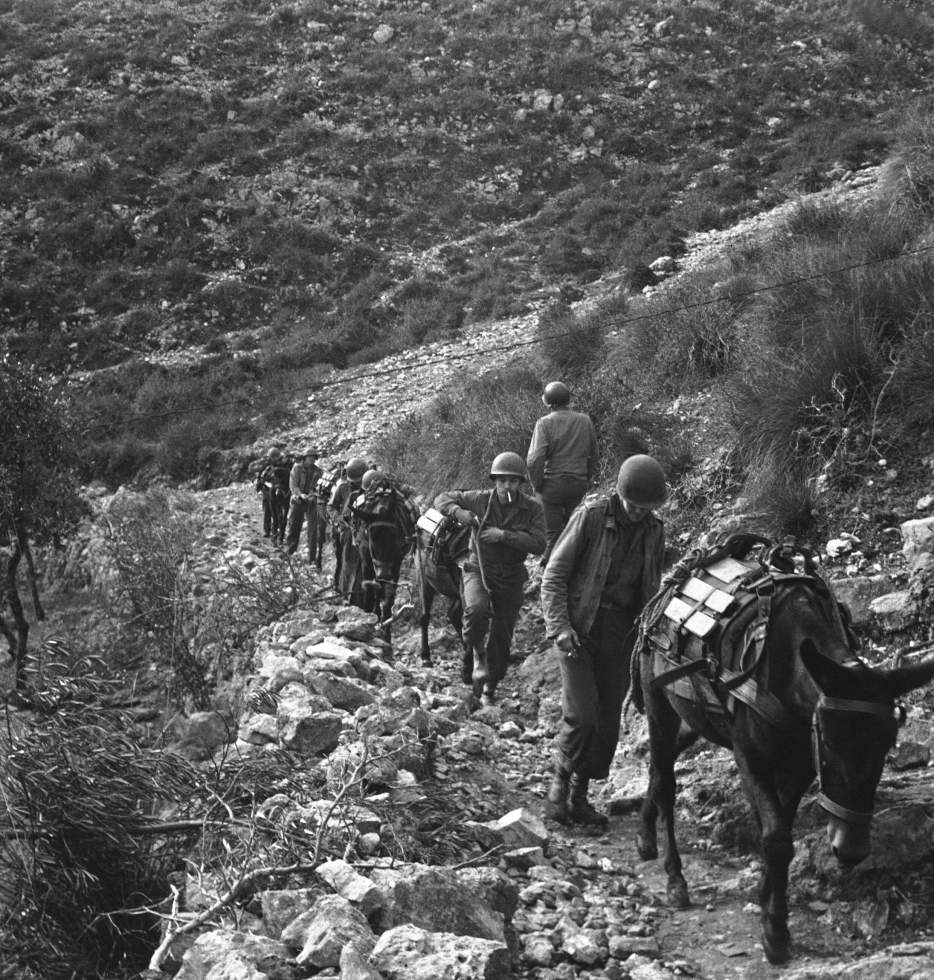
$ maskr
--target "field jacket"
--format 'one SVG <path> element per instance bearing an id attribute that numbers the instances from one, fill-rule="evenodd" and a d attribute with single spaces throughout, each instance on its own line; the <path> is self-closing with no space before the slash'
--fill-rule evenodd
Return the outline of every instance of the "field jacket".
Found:
<path id="1" fill-rule="evenodd" d="M 540 492 L 546 477 L 574 477 L 590 481 L 593 477 L 597 457 L 595 429 L 589 415 L 561 407 L 552 411 L 536 421 L 526 461 L 532 487 Z"/>
<path id="2" fill-rule="evenodd" d="M 296 496 L 301 494 L 308 495 L 315 495 L 317 482 L 322 475 L 323 471 L 315 465 L 307 467 L 302 463 L 296 463 L 292 468 L 289 481 L 291 495 Z"/>
<path id="3" fill-rule="evenodd" d="M 588 634 L 596 616 L 609 569 L 614 546 L 620 533 L 618 515 L 626 519 L 618 497 L 614 494 L 586 501 L 575 510 L 553 549 L 541 583 L 541 598 L 547 636 L 551 639 L 571 627 L 582 637 Z M 638 605 L 639 610 L 659 588 L 665 549 L 664 526 L 653 514 L 644 517 L 642 585 Z"/>
<path id="4" fill-rule="evenodd" d="M 473 514 L 483 522 L 483 527 L 500 527 L 506 532 L 503 541 L 495 544 L 482 544 L 483 565 L 522 565 L 529 554 L 541 555 L 547 547 L 543 511 L 539 502 L 520 491 L 514 504 L 501 508 L 493 490 L 458 490 L 440 494 L 433 504 L 441 513 L 455 518 L 462 524 L 469 524 Z M 474 536 L 472 535 L 468 562 L 477 563 Z"/>

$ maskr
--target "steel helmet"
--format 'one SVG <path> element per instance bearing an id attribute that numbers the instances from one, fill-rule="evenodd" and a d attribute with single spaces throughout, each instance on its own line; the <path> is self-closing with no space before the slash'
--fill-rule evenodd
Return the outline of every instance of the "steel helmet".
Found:
<path id="1" fill-rule="evenodd" d="M 668 497 L 668 489 L 664 471 L 659 463 L 651 456 L 640 454 L 629 457 L 624 461 L 619 470 L 616 488 L 619 497 L 636 506 L 646 508 L 654 508 L 662 505 Z"/>
<path id="2" fill-rule="evenodd" d="M 346 478 L 352 482 L 360 482 L 362 478 L 368 469 L 368 465 L 366 461 L 359 457 L 354 457 L 348 461 L 345 468 Z"/>
<path id="3" fill-rule="evenodd" d="M 301 453 L 301 458 L 307 457 L 311 457 L 315 459 L 319 456 L 318 450 L 314 447 L 305 447 Z"/>
<path id="4" fill-rule="evenodd" d="M 546 384 L 542 397 L 543 403 L 547 406 L 563 406 L 569 403 L 571 395 L 569 388 L 562 382 L 558 381 L 554 381 Z"/>
<path id="5" fill-rule="evenodd" d="M 281 450 L 276 446 L 272 446 L 267 453 L 270 458 L 276 458 L 281 456 Z"/>
<path id="6" fill-rule="evenodd" d="M 490 468 L 490 477 L 503 476 L 511 476 L 526 480 L 526 468 L 524 460 L 515 452 L 506 451 L 499 454 L 494 458 Z"/>
<path id="7" fill-rule="evenodd" d="M 364 474 L 361 481 L 361 487 L 365 490 L 377 479 L 383 474 L 377 468 L 369 468 Z"/>

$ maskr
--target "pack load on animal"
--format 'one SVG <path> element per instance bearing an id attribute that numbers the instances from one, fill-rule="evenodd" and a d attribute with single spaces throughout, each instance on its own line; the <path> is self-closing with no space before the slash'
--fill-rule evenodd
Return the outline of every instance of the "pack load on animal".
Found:
<path id="1" fill-rule="evenodd" d="M 440 563 L 455 561 L 468 552 L 470 528 L 461 524 L 452 517 L 448 517 L 433 507 L 429 507 L 418 519 L 416 523 L 421 540 L 421 545 L 432 561 Z"/>
<path id="2" fill-rule="evenodd" d="M 735 698 L 759 710 L 768 710 L 751 677 L 757 667 L 766 638 L 774 593 L 784 581 L 806 579 L 814 589 L 829 593 L 809 554 L 788 543 L 777 545 L 751 534 L 736 535 L 706 552 L 695 552 L 676 566 L 666 579 L 666 588 L 652 601 L 650 614 L 643 617 L 643 655 L 654 656 L 654 684 L 668 688 L 672 694 L 701 706 L 714 716 L 728 712 Z M 843 610 L 832 600 L 828 606 L 836 610 L 842 628 L 846 629 Z M 761 556 L 745 557 L 750 550 L 763 552 Z M 799 560 L 803 571 L 796 570 L 795 557 Z"/>
<path id="3" fill-rule="evenodd" d="M 351 498 L 350 508 L 354 516 L 367 522 L 390 519 L 397 505 L 401 506 L 408 515 L 411 525 L 415 525 L 420 515 L 418 505 L 403 490 L 398 481 L 388 474 L 372 471 L 368 471 L 363 488 Z"/>
<path id="4" fill-rule="evenodd" d="M 316 482 L 315 490 L 319 501 L 326 504 L 330 499 L 339 477 L 339 470 L 334 470 L 329 473 L 322 474 Z"/>

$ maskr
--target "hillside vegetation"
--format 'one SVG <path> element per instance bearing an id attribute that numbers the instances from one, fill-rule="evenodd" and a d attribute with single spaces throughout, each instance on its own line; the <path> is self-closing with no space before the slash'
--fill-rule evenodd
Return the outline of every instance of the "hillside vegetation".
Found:
<path id="1" fill-rule="evenodd" d="M 0 0 L 0 149 L 5 177 L 0 193 L 2 337 L 12 353 L 71 379 L 89 436 L 86 472 L 119 483 L 148 463 L 180 480 L 195 475 L 208 450 L 251 441 L 283 418 L 288 401 L 263 393 L 311 383 L 325 364 L 351 364 L 522 309 L 563 287 L 572 291 L 621 268 L 634 290 L 653 280 L 647 265 L 661 254 L 677 255 L 691 231 L 716 228 L 888 156 L 907 106 L 925 90 L 934 23 L 923 4 L 852 1 L 775 4 L 736 0 L 715 3 L 447 3 L 87 2 Z M 194 347 L 200 354 L 194 363 L 177 355 Z"/>
<path id="2" fill-rule="evenodd" d="M 492 450 L 525 451 L 540 408 L 542 381 L 559 376 L 572 384 L 576 405 L 593 416 L 603 450 L 604 482 L 612 480 L 615 465 L 633 451 L 651 452 L 663 461 L 676 488 L 667 517 L 676 529 L 696 533 L 734 501 L 770 534 L 831 533 L 843 526 L 875 538 L 889 525 L 912 517 L 931 485 L 934 457 L 928 450 L 934 430 L 934 225 L 934 133 L 928 115 L 907 118 L 871 196 L 857 208 L 834 196 L 801 202 L 740 246 L 672 280 L 666 288 L 635 298 L 612 293 L 580 314 L 557 301 L 538 317 L 538 344 L 496 373 L 462 382 L 398 425 L 382 447 L 392 466 L 432 490 L 482 481 Z"/>

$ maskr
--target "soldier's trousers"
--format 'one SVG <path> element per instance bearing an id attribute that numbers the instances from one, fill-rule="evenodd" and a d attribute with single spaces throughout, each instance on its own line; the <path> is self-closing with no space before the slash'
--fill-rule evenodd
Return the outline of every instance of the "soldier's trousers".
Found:
<path id="1" fill-rule="evenodd" d="M 600 607 L 592 628 L 574 657 L 560 656 L 562 684 L 562 719 L 556 741 L 556 765 L 565 771 L 590 779 L 606 779 L 618 743 L 622 704 L 630 683 L 632 654 L 636 636 L 636 612 Z"/>
<path id="2" fill-rule="evenodd" d="M 308 548 L 309 562 L 314 559 L 317 549 L 318 522 L 317 517 L 317 499 L 313 497 L 307 501 L 293 499 L 290 504 L 286 542 L 288 554 L 294 554 L 298 547 L 303 523 L 307 523 L 306 533 Z"/>
<path id="3" fill-rule="evenodd" d="M 568 521 L 571 514 L 585 496 L 588 485 L 586 478 L 567 476 L 550 476 L 545 479 L 539 495 L 543 509 L 546 528 L 546 549 L 541 560 L 542 564 L 546 563 L 554 545 Z"/>
<path id="4" fill-rule="evenodd" d="M 491 692 L 506 674 L 514 629 L 524 597 L 525 567 L 519 563 L 513 571 L 511 566 L 496 566 L 496 570 L 487 568 L 487 582 L 491 589 L 488 594 L 479 571 L 465 569 L 462 576 L 461 589 L 463 608 L 463 640 L 470 647 L 486 646 L 489 676 L 487 686 Z M 503 573 L 498 569 L 509 569 Z"/>

